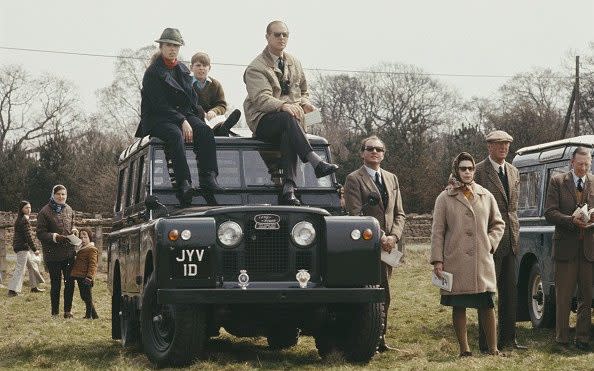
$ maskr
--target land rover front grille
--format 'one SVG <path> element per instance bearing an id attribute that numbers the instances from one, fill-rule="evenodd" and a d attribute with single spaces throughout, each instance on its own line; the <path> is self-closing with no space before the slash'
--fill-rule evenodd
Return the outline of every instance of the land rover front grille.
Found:
<path id="1" fill-rule="evenodd" d="M 293 225 L 303 219 L 303 215 L 281 215 L 280 229 L 255 229 L 254 215 L 243 215 L 242 227 L 244 232 L 242 244 L 232 249 L 220 248 L 220 263 L 219 268 L 225 281 L 235 281 L 241 269 L 246 269 L 251 281 L 280 281 L 295 280 L 295 275 L 298 269 L 307 269 L 313 276 L 320 273 L 316 271 L 318 242 L 308 249 L 302 249 L 295 246 L 291 241 L 290 233 Z M 238 217 L 232 219 L 238 221 Z"/>

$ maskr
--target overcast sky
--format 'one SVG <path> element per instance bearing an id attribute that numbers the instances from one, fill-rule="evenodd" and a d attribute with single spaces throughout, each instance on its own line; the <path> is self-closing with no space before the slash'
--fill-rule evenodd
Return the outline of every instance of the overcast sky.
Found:
<path id="1" fill-rule="evenodd" d="M 113 79 L 114 58 L 37 53 L 2 49 L 8 47 L 114 55 L 124 48 L 137 49 L 154 43 L 166 26 L 179 28 L 186 43 L 180 52 L 187 61 L 194 52 L 201 50 L 210 54 L 214 64 L 210 74 L 222 82 L 229 105 L 241 107 L 245 96 L 245 89 L 242 79 L 244 68 L 265 46 L 265 26 L 270 20 L 280 19 L 286 22 L 291 33 L 287 51 L 298 57 L 305 68 L 361 70 L 382 62 L 396 62 L 416 65 L 429 73 L 443 74 L 492 75 L 505 76 L 527 71 L 534 67 L 547 67 L 558 69 L 569 51 L 585 52 L 590 41 L 594 41 L 594 0 L 487 1 L 481 0 L 337 1 L 331 0 L 267 1 L 261 0 L 239 1 L 222 0 L 210 1 L 153 1 L 119 0 L 85 1 L 56 0 L 46 1 L 13 0 L 0 2 L 0 65 L 19 64 L 33 74 L 45 72 L 73 81 L 78 88 L 83 106 L 88 113 L 94 110 L 97 90 L 108 85 Z M 459 90 L 463 97 L 490 96 L 508 78 L 476 77 L 436 77 Z M 219 66 L 216 62 L 241 66 Z"/>

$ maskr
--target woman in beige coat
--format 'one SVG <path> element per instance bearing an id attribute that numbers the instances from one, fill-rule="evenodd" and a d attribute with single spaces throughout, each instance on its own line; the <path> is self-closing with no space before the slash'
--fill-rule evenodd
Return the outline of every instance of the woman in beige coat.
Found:
<path id="1" fill-rule="evenodd" d="M 441 277 L 442 270 L 453 274 L 453 284 L 451 292 L 441 290 L 441 304 L 453 307 L 452 315 L 454 328 L 459 344 L 461 357 L 472 355 L 468 344 L 466 324 L 466 308 L 478 308 L 479 320 L 483 324 L 490 354 L 498 355 L 494 306 L 494 297 L 496 290 L 496 276 L 493 255 L 503 234 L 505 224 L 501 216 L 494 196 L 487 190 L 474 182 L 475 161 L 469 153 L 462 152 L 454 159 L 449 183 L 445 190 L 438 196 L 435 203 L 431 239 L 432 243 L 431 260 L 436 276 Z"/>

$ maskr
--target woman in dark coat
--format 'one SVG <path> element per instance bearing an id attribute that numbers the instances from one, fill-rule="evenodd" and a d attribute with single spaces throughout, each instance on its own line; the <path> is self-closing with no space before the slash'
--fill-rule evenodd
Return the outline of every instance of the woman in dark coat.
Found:
<path id="1" fill-rule="evenodd" d="M 159 39 L 155 41 L 159 43 L 159 52 L 145 72 L 143 79 L 141 95 L 141 121 L 136 133 L 137 138 L 147 135 L 157 137 L 164 141 L 168 152 L 171 156 L 177 185 L 177 196 L 182 206 L 191 204 L 193 193 L 191 176 L 185 153 L 185 143 L 193 143 L 193 149 L 197 159 L 200 189 L 204 192 L 212 192 L 220 189 L 216 179 L 218 172 L 214 134 L 208 125 L 204 121 L 204 111 L 198 104 L 198 98 L 192 87 L 192 77 L 188 68 L 182 63 L 177 60 L 180 46 L 185 44 L 178 29 L 166 28 Z"/>
<path id="2" fill-rule="evenodd" d="M 31 212 L 31 204 L 27 201 L 21 201 L 17 217 L 14 224 L 13 248 L 17 256 L 16 264 L 13 275 L 8 286 L 8 296 L 17 296 L 21 291 L 26 267 L 29 273 L 29 283 L 31 288 L 31 292 L 42 292 L 46 290 L 38 287 L 38 285 L 45 282 L 44 278 L 39 271 L 37 262 L 35 258 L 39 256 L 39 252 L 36 247 L 33 238 L 31 226 L 29 220 L 29 216 Z"/>
<path id="3" fill-rule="evenodd" d="M 50 274 L 51 294 L 51 316 L 57 316 L 59 311 L 61 284 L 63 279 L 65 284 L 64 291 L 64 318 L 72 318 L 71 312 L 74 288 L 74 281 L 70 275 L 75 256 L 75 246 L 70 243 L 66 236 L 73 234 L 76 230 L 74 226 L 74 212 L 70 206 L 66 204 L 67 190 L 63 185 L 55 185 L 49 201 L 39 212 L 37 218 L 37 237 L 41 241 L 45 263 Z"/>

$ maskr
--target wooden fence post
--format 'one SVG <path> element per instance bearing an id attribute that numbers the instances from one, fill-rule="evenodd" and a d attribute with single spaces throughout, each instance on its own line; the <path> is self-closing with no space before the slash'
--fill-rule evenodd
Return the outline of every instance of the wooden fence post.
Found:
<path id="1" fill-rule="evenodd" d="M 7 280 L 7 274 L 6 276 L 7 266 L 6 257 L 7 253 L 5 237 L 5 228 L 0 228 L 0 283 L 2 283 Z"/>
<path id="2" fill-rule="evenodd" d="M 95 232 L 95 245 L 98 250 L 98 270 L 102 272 L 106 271 L 106 267 L 102 264 L 103 252 L 103 237 L 102 214 L 95 214 L 94 217 L 98 222 Z"/>

